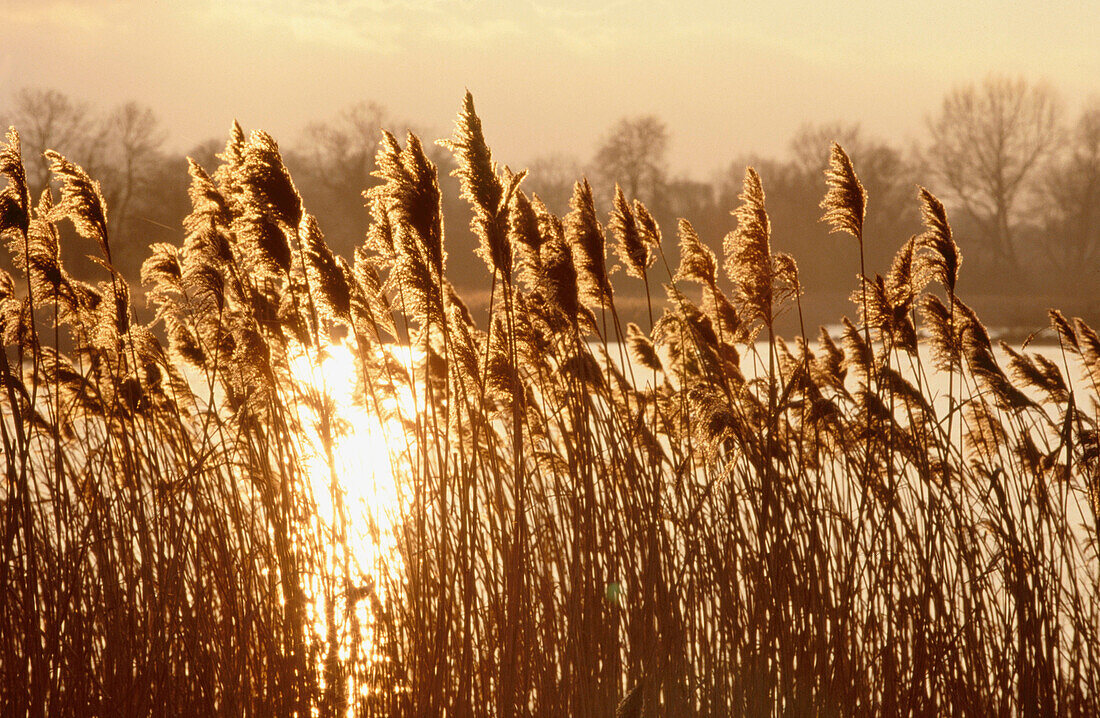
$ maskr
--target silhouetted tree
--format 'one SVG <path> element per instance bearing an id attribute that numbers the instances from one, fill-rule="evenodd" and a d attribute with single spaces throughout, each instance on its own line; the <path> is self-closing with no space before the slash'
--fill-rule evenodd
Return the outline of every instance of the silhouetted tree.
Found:
<path id="1" fill-rule="evenodd" d="M 871 200 L 864 229 L 868 272 L 885 272 L 893 258 L 895 251 L 909 236 L 920 229 L 920 219 L 915 200 L 917 179 L 912 164 L 904 156 L 901 150 L 881 140 L 867 136 L 858 124 L 845 125 L 834 123 L 823 125 L 805 125 L 797 132 L 790 144 L 794 166 L 807 184 L 807 194 L 816 198 L 814 213 L 825 190 L 824 171 L 827 165 L 831 143 L 836 142 L 842 146 L 852 162 Z M 842 277 L 845 287 L 850 281 L 850 277 Z"/>
<path id="2" fill-rule="evenodd" d="M 1043 240 L 1040 245 L 1060 277 L 1081 275 L 1095 269 L 1100 257 L 1100 98 L 1095 98 L 1082 113 L 1066 144 L 1056 160 L 1042 178 Z M 1085 281 L 1096 282 L 1093 275 Z"/>
<path id="3" fill-rule="evenodd" d="M 148 202 L 160 157 L 160 149 L 166 137 L 153 111 L 134 102 L 129 102 L 117 108 L 107 119 L 104 133 L 106 140 L 107 181 L 104 188 L 112 220 L 112 229 L 115 234 L 124 236 L 129 228 L 130 213 L 134 210 L 149 210 Z"/>
<path id="4" fill-rule="evenodd" d="M 523 184 L 524 191 L 530 194 L 537 194 L 551 211 L 563 215 L 569 211 L 569 200 L 572 195 L 574 183 L 585 173 L 577 159 L 567 155 L 555 154 L 538 157 L 529 164 L 528 169 L 529 173 Z"/>
<path id="5" fill-rule="evenodd" d="M 687 179 L 679 178 L 666 181 L 666 197 L 664 203 L 669 214 L 677 218 L 687 218 L 694 223 L 703 223 L 708 220 L 715 207 L 715 188 L 710 184 Z"/>
<path id="6" fill-rule="evenodd" d="M 308 125 L 298 146 L 287 160 L 301 184 L 300 189 L 315 214 L 323 223 L 329 242 L 342 253 L 349 252 L 362 236 L 367 221 L 362 192 L 377 182 L 371 174 L 375 168 L 375 157 L 383 128 L 398 131 L 388 125 L 387 113 L 383 107 L 373 102 L 361 102 L 343 109 L 333 119 Z"/>
<path id="7" fill-rule="evenodd" d="M 652 115 L 631 118 L 623 118 L 614 125 L 599 147 L 594 158 L 595 169 L 605 189 L 611 189 L 615 183 L 620 185 L 628 197 L 639 199 L 648 204 L 658 197 L 666 176 L 666 156 L 669 138 L 667 128 L 663 121 Z"/>
<path id="8" fill-rule="evenodd" d="M 1023 198 L 1033 187 L 1038 171 L 1056 147 L 1059 137 L 1060 102 L 1054 90 L 1043 84 L 1032 84 L 1022 79 L 1013 80 L 991 77 L 978 86 L 970 85 L 953 90 L 945 99 L 938 115 L 930 121 L 931 143 L 927 151 L 928 164 L 941 184 L 936 190 L 958 206 L 978 230 L 986 255 L 994 268 L 1011 272 L 1016 278 L 1021 277 L 1016 232 L 1024 207 Z"/>
<path id="9" fill-rule="evenodd" d="M 37 194 L 44 189 L 49 179 L 48 162 L 43 155 L 44 150 L 53 149 L 81 165 L 93 176 L 97 176 L 105 143 L 105 126 L 86 103 L 80 102 L 56 90 L 35 88 L 23 88 L 14 93 L 10 113 L 5 119 L 6 125 L 16 126 L 20 133 L 28 181 L 32 193 Z"/>

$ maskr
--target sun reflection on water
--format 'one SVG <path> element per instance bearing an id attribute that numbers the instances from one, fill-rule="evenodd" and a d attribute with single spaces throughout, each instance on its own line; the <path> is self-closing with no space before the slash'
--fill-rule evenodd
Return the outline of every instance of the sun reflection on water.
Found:
<path id="1" fill-rule="evenodd" d="M 339 504 L 346 515 L 346 543 L 352 558 L 363 570 L 373 574 L 380 561 L 394 561 L 394 529 L 401 512 L 401 492 L 398 480 L 410 445 L 398 417 L 416 414 L 412 398 L 392 390 L 383 391 L 384 397 L 366 396 L 359 366 L 351 350 L 342 344 L 332 344 L 323 349 L 319 357 L 302 355 L 292 360 L 291 370 L 300 391 L 312 398 L 310 416 L 303 418 L 306 440 L 302 459 L 316 498 L 319 518 L 331 525 L 339 523 Z M 324 424 L 319 406 L 326 408 L 332 438 L 331 457 L 325 447 Z M 336 482 L 336 505 L 333 501 L 333 478 Z"/>
<path id="2" fill-rule="evenodd" d="M 343 344 L 331 344 L 318 353 L 301 354 L 290 360 L 300 427 L 299 458 L 314 498 L 316 517 L 325 528 L 327 540 L 321 548 L 332 575 L 345 585 L 313 581 L 310 590 L 310 614 L 316 634 L 337 650 L 341 661 L 353 660 L 378 667 L 389 659 L 370 650 L 379 606 L 386 601 L 390 578 L 401 573 L 402 563 L 397 547 L 397 531 L 403 510 L 402 483 L 413 447 L 401 420 L 416 417 L 416 403 L 407 389 L 365 384 L 355 353 Z M 407 366 L 412 357 L 408 349 L 388 347 L 388 355 Z M 369 653 L 351 657 L 353 643 L 362 646 Z M 371 689 L 361 684 L 352 689 L 355 694 Z"/>

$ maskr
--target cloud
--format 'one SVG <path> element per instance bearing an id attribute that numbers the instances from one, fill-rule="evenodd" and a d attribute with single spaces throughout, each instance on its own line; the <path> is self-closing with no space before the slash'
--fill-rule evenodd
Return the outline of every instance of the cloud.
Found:
<path id="1" fill-rule="evenodd" d="M 1025 72 L 1083 96 L 1097 92 L 1100 60 L 1094 46 L 1100 5 L 1024 3 L 993 13 L 990 0 L 959 4 L 948 0 L 852 2 L 841 7 L 813 0 L 748 5 L 720 0 L 610 0 L 197 0 L 2 0 L 8 32 L 0 48 L 0 88 L 52 87 L 103 107 L 133 98 L 151 104 L 174 133 L 188 141 L 221 133 L 232 116 L 289 136 L 300 127 L 358 99 L 379 100 L 395 115 L 423 126 L 449 127 L 464 87 L 473 90 L 503 155 L 518 156 L 571 148 L 584 154 L 599 131 L 622 115 L 656 112 L 670 122 L 686 163 L 709 163 L 731 142 L 760 151 L 784 146 L 791 129 L 812 116 L 855 118 L 883 134 L 906 131 L 956 82 L 978 79 L 990 72 Z"/>
<path id="2" fill-rule="evenodd" d="M 51 28 L 63 28 L 68 31 L 83 32 L 97 32 L 109 27 L 110 15 L 122 9 L 118 6 L 134 6 L 136 2 L 109 3 L 104 0 L 95 0 L 91 2 L 78 2 L 71 0 L 43 0 L 39 2 L 17 2 L 7 8 L 4 15 L 4 22 L 9 28 L 18 32 Z"/>

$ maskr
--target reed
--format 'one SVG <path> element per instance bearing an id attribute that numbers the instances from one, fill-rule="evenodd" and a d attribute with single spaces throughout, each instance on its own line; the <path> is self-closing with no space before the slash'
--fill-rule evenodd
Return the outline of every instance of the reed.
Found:
<path id="1" fill-rule="evenodd" d="M 842 318 L 843 332 L 778 337 L 775 318 L 802 306 L 796 262 L 773 250 L 763 180 L 751 167 L 719 258 L 684 220 L 676 229 L 679 257 L 667 257 L 661 231 L 644 205 L 616 190 L 605 229 L 588 182 L 580 179 L 564 219 L 523 191 L 524 176 L 494 162 L 471 96 L 466 96 L 450 147 L 493 289 L 482 327 L 450 282 L 437 172 L 417 137 L 383 134 L 377 159 L 378 184 L 364 193 L 370 224 L 351 264 L 331 251 L 268 135 L 234 128 L 216 169 L 190 165 L 192 207 L 181 246 L 153 245 L 141 277 L 155 320 L 135 321 L 133 288 L 112 266 L 109 211 L 93 179 L 55 152 L 48 155 L 59 192 L 30 198 L 15 130 L 0 151 L 0 226 L 15 272 L 0 274 L 0 320 L 6 356 L 0 367 L 4 483 L 0 493 L 0 667 L 4 715 L 235 714 L 260 715 L 1096 715 L 1100 710 L 1100 339 L 1086 323 L 1050 313 L 1062 360 L 993 343 L 978 316 L 955 294 L 961 256 L 942 204 L 925 188 L 916 192 L 927 231 L 904 242 L 887 277 L 860 275 L 853 301 L 858 323 Z M 365 564 L 350 537 L 368 521 L 348 501 L 336 458 L 347 423 L 331 397 L 302 380 L 302 365 L 319 374 L 337 336 L 354 358 L 357 403 L 386 427 L 390 465 L 401 492 L 391 554 Z M 850 159 L 832 146 L 822 220 L 861 243 L 867 198 Z M 102 282 L 73 279 L 62 263 L 60 224 L 67 222 L 99 247 Z M 648 322 L 626 322 L 615 307 L 615 281 L 647 296 Z M 617 280 L 606 256 L 608 237 L 627 275 Z"/>

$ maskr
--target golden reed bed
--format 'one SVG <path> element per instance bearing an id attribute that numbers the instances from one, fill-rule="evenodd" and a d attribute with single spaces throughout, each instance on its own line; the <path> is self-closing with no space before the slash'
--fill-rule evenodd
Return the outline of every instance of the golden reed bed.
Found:
<path id="1" fill-rule="evenodd" d="M 523 176 L 493 162 L 469 96 L 449 146 L 491 279 L 489 318 L 479 326 L 448 280 L 437 175 L 416 137 L 382 140 L 365 241 L 350 262 L 331 253 L 267 134 L 234 130 L 213 172 L 191 164 L 191 211 L 182 246 L 154 244 L 141 274 L 156 320 L 136 323 L 126 281 L 112 268 L 109 214 L 95 182 L 61 155 L 49 154 L 56 191 L 29 197 L 15 130 L 0 153 L 0 223 L 14 271 L 0 276 L 4 482 L 0 491 L 0 656 L 4 715 L 767 715 L 1095 715 L 1100 712 L 1098 403 L 1100 340 L 1090 327 L 1050 312 L 1063 360 L 1011 349 L 1002 367 L 981 321 L 955 293 L 961 257 L 941 202 L 919 189 L 925 232 L 903 242 L 888 276 L 862 277 L 840 336 L 805 331 L 785 342 L 772 332 L 780 312 L 802 313 L 795 259 L 772 251 L 763 183 L 751 168 L 719 258 L 684 220 L 676 229 L 680 260 L 645 207 L 618 192 L 604 224 L 587 181 L 577 182 L 569 214 L 560 218 L 523 190 Z M 303 384 L 300 363 L 320 365 L 340 335 L 358 376 L 352 401 L 389 430 L 382 465 L 399 487 L 391 548 L 365 564 L 350 535 L 381 531 L 350 502 L 334 456 L 350 430 L 332 398 Z M 846 153 L 834 144 L 825 180 L 824 221 L 862 246 L 866 196 Z M 59 258 L 64 222 L 101 248 L 102 280 L 93 285 L 70 277 Z M 614 284 L 643 283 L 648 300 L 645 326 L 619 321 L 607 243 L 624 273 Z"/>

